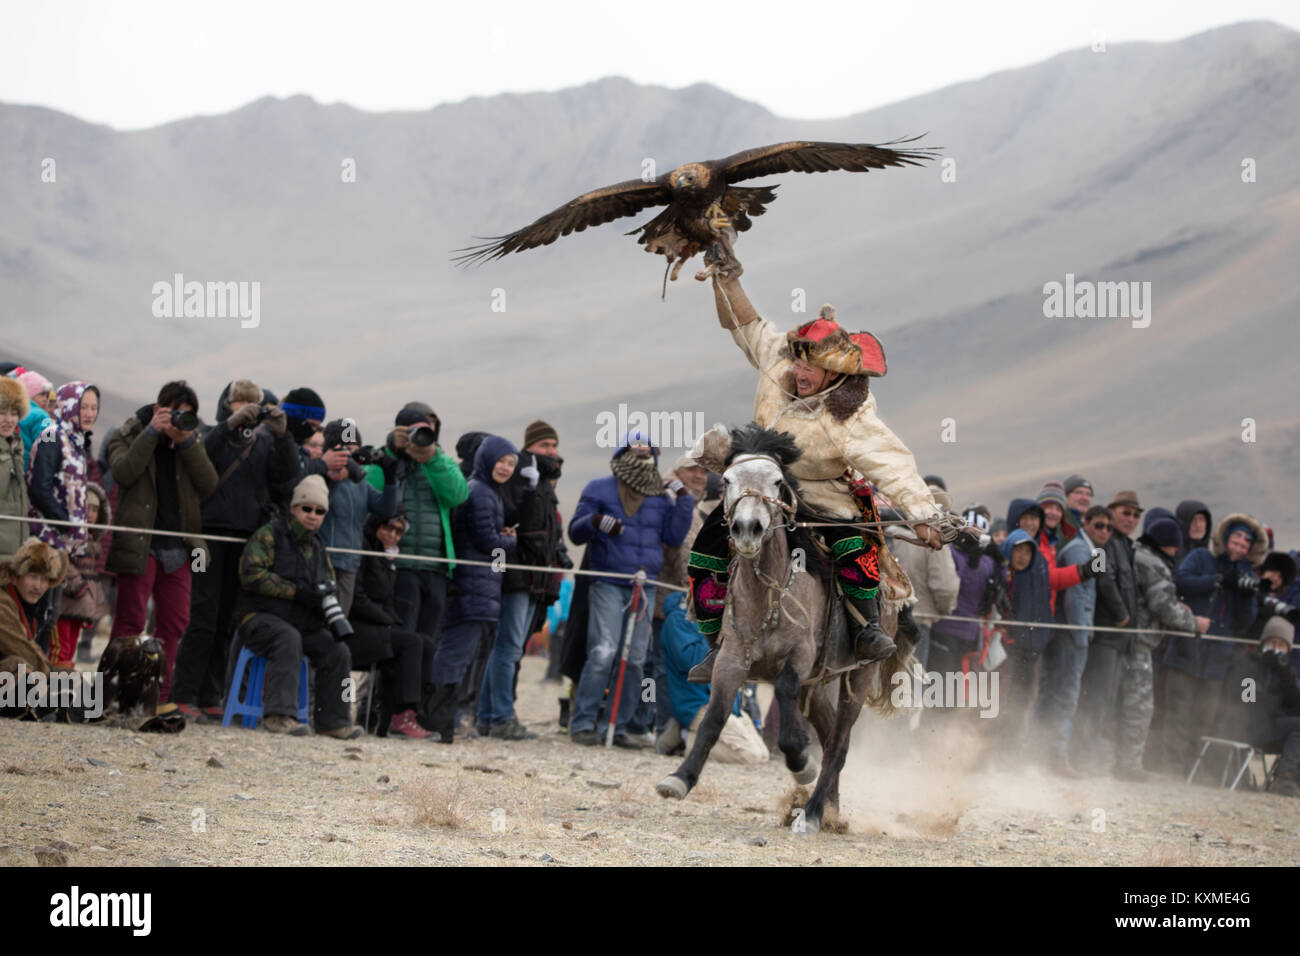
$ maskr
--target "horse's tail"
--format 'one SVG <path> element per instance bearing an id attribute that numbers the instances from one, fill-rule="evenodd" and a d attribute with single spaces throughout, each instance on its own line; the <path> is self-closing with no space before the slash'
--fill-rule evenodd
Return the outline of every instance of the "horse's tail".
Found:
<path id="1" fill-rule="evenodd" d="M 914 645 L 909 638 L 901 634 L 894 634 L 897 652 L 885 659 L 869 665 L 865 668 L 866 678 L 863 682 L 864 704 L 883 716 L 891 716 L 899 709 L 893 704 L 894 675 L 898 673 L 911 673 L 918 663 L 913 653 Z"/>

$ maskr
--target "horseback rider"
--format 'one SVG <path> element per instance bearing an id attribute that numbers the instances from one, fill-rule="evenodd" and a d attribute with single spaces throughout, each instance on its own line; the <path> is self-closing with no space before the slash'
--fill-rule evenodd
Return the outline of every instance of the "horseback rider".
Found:
<path id="1" fill-rule="evenodd" d="M 801 512 L 811 512 L 817 520 L 878 521 L 867 484 L 868 480 L 886 494 L 907 521 L 929 521 L 913 526 L 918 539 L 933 549 L 941 548 L 940 528 L 945 520 L 906 446 L 878 417 L 868 378 L 887 372 L 883 348 L 870 333 L 848 333 L 835 320 L 834 308 L 825 305 L 817 318 L 786 334 L 758 315 L 739 283 L 740 264 L 732 257 L 712 270 L 717 317 L 760 374 L 753 417 L 762 427 L 790 433 L 803 454 L 789 469 L 800 483 Z M 861 664 L 885 659 L 897 651 L 894 641 L 880 628 L 878 548 L 883 542 L 878 533 L 848 525 L 819 528 L 831 552 L 832 565 L 851 618 L 859 625 L 854 635 L 854 651 Z M 688 566 L 692 610 L 700 631 L 710 642 L 711 652 L 689 675 L 692 682 L 710 681 L 726 594 L 730 559 L 728 530 L 721 507 L 712 513 L 692 545 Z"/>

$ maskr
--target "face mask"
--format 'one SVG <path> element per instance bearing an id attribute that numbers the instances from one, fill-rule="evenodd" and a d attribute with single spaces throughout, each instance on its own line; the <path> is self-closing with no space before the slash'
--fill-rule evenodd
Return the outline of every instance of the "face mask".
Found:
<path id="1" fill-rule="evenodd" d="M 400 549 L 398 545 L 394 544 L 396 545 L 389 546 L 384 549 L 385 554 L 392 556 L 396 556 L 400 553 Z"/>

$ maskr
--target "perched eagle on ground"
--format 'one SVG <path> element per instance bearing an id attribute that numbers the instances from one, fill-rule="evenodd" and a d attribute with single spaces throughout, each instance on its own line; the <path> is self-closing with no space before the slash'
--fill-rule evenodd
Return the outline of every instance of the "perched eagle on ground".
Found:
<path id="1" fill-rule="evenodd" d="M 774 185 L 739 187 L 732 184 L 752 178 L 786 172 L 866 171 L 921 163 L 933 159 L 936 148 L 894 149 L 890 147 L 913 142 L 920 137 L 878 145 L 801 141 L 793 141 L 747 150 L 721 160 L 685 164 L 653 180 L 634 179 L 588 192 L 521 229 L 462 250 L 456 261 L 466 264 L 487 261 L 554 242 L 557 238 L 656 206 L 668 207 L 629 235 L 640 234 L 638 241 L 650 252 L 666 256 L 674 281 L 685 261 L 717 242 L 722 261 L 732 257 L 735 234 L 750 229 L 752 216 L 760 216 L 775 198 Z"/>

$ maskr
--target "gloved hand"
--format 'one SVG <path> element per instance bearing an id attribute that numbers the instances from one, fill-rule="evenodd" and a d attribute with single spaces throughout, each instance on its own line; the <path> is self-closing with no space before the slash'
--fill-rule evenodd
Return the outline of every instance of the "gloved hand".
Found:
<path id="1" fill-rule="evenodd" d="M 1101 568 L 1094 568 L 1095 561 L 1091 558 L 1078 566 L 1079 570 L 1081 582 L 1085 582 L 1094 578 L 1104 576 L 1107 572 L 1107 568 L 1105 562 L 1101 562 Z"/>
<path id="2" fill-rule="evenodd" d="M 528 466 L 519 469 L 519 474 L 527 479 L 529 488 L 534 490 L 537 486 L 539 481 L 540 475 L 539 469 L 535 457 Z"/>
<path id="3" fill-rule="evenodd" d="M 1287 652 L 1271 649 L 1263 651 L 1262 658 L 1267 665 L 1284 674 L 1290 673 L 1290 656 Z"/>
<path id="4" fill-rule="evenodd" d="M 321 600 L 324 595 L 323 591 L 318 590 L 311 582 L 300 581 L 295 584 L 294 602 L 300 605 L 313 610 L 319 610 Z"/>
<path id="5" fill-rule="evenodd" d="M 252 402 L 243 406 L 229 416 L 226 423 L 230 429 L 236 431 L 252 426 L 257 420 L 261 411 L 260 407 Z"/>
<path id="6" fill-rule="evenodd" d="M 388 454 L 383 454 L 376 457 L 375 464 L 381 471 L 384 477 L 386 486 L 395 480 L 398 463 L 398 459 Z"/>
<path id="7" fill-rule="evenodd" d="M 621 534 L 623 526 L 622 521 L 610 515 L 606 514 L 600 516 L 597 520 L 596 525 L 599 531 L 611 536 L 617 536 Z"/>
<path id="8" fill-rule="evenodd" d="M 1240 593 L 1247 594 L 1257 592 L 1261 580 L 1248 572 L 1241 572 L 1237 575 L 1236 590 Z"/>
<path id="9" fill-rule="evenodd" d="M 399 450 L 405 448 L 409 443 L 409 426 L 403 425 L 399 425 L 394 427 L 391 435 L 394 448 Z"/>
<path id="10" fill-rule="evenodd" d="M 685 485 L 679 478 L 673 477 L 667 482 L 666 487 L 667 490 L 673 492 L 675 495 L 680 493 L 685 490 Z"/>
<path id="11" fill-rule="evenodd" d="M 286 433 L 287 429 L 287 417 L 285 412 L 278 406 L 267 406 L 266 422 L 268 429 L 274 437 L 279 438 L 283 437 Z"/>

